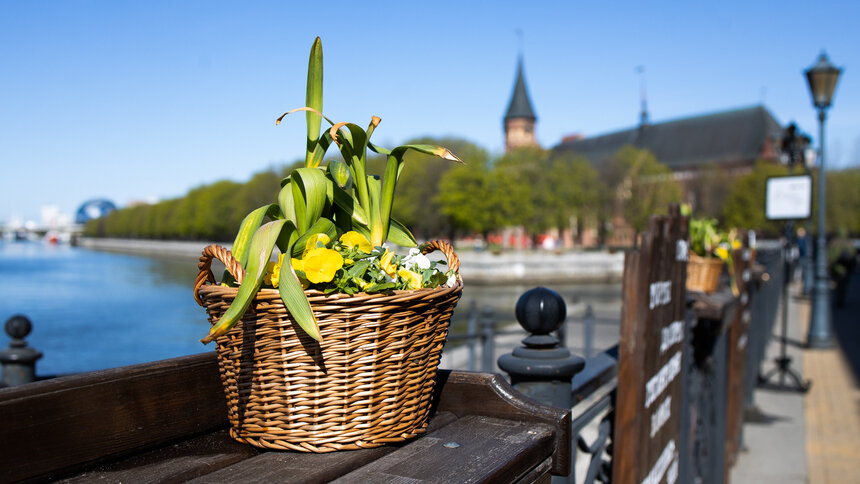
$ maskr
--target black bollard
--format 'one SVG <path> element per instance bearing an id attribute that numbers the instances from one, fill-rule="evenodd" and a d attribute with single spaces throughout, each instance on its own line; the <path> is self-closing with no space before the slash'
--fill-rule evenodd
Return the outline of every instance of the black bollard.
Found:
<path id="1" fill-rule="evenodd" d="M 16 315 L 7 320 L 5 324 L 5 331 L 12 339 L 8 348 L 0 352 L 0 369 L 2 369 L 2 376 L 0 376 L 0 386 L 17 386 L 35 381 L 35 362 L 43 356 L 41 352 L 29 347 L 24 339 L 32 330 L 32 324 L 26 316 Z"/>
<path id="2" fill-rule="evenodd" d="M 502 355 L 498 361 L 498 366 L 510 375 L 512 386 L 523 394 L 541 402 L 560 408 L 572 408 L 571 380 L 574 375 L 582 370 L 585 363 L 583 358 L 572 355 L 568 349 L 561 346 L 559 339 L 549 333 L 556 330 L 564 323 L 566 316 L 566 305 L 559 294 L 542 286 L 528 291 L 519 298 L 516 307 L 516 317 L 522 327 L 531 334 L 522 341 L 523 345 L 514 349 L 511 354 Z"/>

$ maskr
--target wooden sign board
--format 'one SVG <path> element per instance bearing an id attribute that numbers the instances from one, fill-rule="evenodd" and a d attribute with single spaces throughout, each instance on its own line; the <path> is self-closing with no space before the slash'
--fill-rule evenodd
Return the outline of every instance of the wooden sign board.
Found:
<path id="1" fill-rule="evenodd" d="M 728 330 L 727 353 L 727 364 L 726 421 L 726 458 L 725 467 L 727 472 L 734 463 L 740 448 L 743 419 L 745 371 L 746 367 L 748 334 L 751 318 L 749 310 L 749 296 L 748 287 L 752 267 L 751 250 L 745 247 L 749 244 L 744 244 L 745 248 L 733 251 L 733 275 L 738 291 L 739 305 L 734 319 Z"/>
<path id="2" fill-rule="evenodd" d="M 685 356 L 686 312 L 686 276 L 689 244 L 688 235 L 688 218 L 680 216 L 678 206 L 671 206 L 669 215 L 652 217 L 648 230 L 640 236 L 639 250 L 626 253 L 622 294 L 623 300 L 619 347 L 618 386 L 613 452 L 613 482 L 625 484 L 677 483 L 679 471 L 682 376 Z"/>

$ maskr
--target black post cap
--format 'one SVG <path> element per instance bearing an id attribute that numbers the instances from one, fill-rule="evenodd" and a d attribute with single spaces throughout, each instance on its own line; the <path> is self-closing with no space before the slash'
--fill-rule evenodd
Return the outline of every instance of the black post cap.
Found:
<path id="1" fill-rule="evenodd" d="M 562 297 L 555 291 L 542 287 L 536 287 L 526 292 L 518 299 L 515 311 L 517 320 L 524 329 L 533 335 L 547 335 L 559 328 L 566 318 L 566 305 Z"/>
<path id="2" fill-rule="evenodd" d="M 32 330 L 32 323 L 26 316 L 20 315 L 15 315 L 8 319 L 5 324 L 5 332 L 13 339 L 20 340 L 25 338 Z"/>

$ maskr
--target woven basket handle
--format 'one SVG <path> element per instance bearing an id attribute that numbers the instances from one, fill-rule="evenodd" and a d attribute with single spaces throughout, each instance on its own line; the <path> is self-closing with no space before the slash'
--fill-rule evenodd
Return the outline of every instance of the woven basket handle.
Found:
<path id="1" fill-rule="evenodd" d="M 456 272 L 459 272 L 460 266 L 460 261 L 456 254 L 452 245 L 444 241 L 438 240 L 436 241 L 431 241 L 421 245 L 420 248 L 422 254 L 425 254 L 438 250 L 444 254 L 448 263 L 448 267 Z"/>
<path id="2" fill-rule="evenodd" d="M 237 282 L 241 283 L 245 275 L 245 271 L 239 263 L 233 256 L 230 251 L 216 244 L 213 244 L 204 248 L 198 264 L 198 268 L 199 272 L 195 281 L 194 292 L 195 299 L 202 307 L 204 305 L 198 294 L 199 289 L 207 282 L 211 284 L 215 284 L 216 280 L 211 270 L 211 262 L 215 258 L 222 262 L 230 273 L 235 278 Z"/>

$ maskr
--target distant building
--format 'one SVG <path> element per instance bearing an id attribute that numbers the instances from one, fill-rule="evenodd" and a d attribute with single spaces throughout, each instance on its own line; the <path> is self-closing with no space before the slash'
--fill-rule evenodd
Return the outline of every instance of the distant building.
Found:
<path id="1" fill-rule="evenodd" d="M 779 160 L 780 148 L 784 130 L 769 111 L 763 105 L 695 116 L 654 124 L 641 124 L 637 127 L 587 138 L 580 137 L 563 141 L 553 149 L 559 151 L 571 150 L 586 157 L 597 167 L 603 166 L 622 146 L 629 145 L 652 152 L 659 162 L 679 173 L 695 171 L 708 164 L 715 164 L 725 168 L 739 168 L 750 167 L 758 159 Z"/>
<path id="2" fill-rule="evenodd" d="M 605 168 L 612 156 L 626 144 L 650 151 L 658 161 L 671 169 L 682 190 L 682 199 L 696 210 L 701 210 L 710 215 L 715 215 L 728 190 L 725 186 L 715 187 L 698 180 L 703 173 L 718 170 L 724 181 L 750 172 L 756 161 L 763 160 L 777 162 L 781 160 L 784 130 L 766 107 L 758 105 L 749 107 L 695 116 L 653 124 L 642 123 L 637 127 L 592 137 L 567 139 L 552 149 L 557 152 L 572 151 L 585 157 L 599 170 Z M 723 196 L 716 195 L 715 190 L 721 191 Z"/>
<path id="3" fill-rule="evenodd" d="M 590 137 L 577 134 L 564 137 L 552 150 L 556 152 L 571 151 L 584 157 L 599 171 L 603 171 L 617 152 L 626 145 L 650 151 L 658 161 L 671 169 L 682 190 L 682 200 L 709 215 L 715 215 L 727 195 L 729 179 L 749 173 L 757 160 L 765 160 L 786 163 L 786 140 L 792 138 L 766 107 L 760 105 L 687 117 L 653 124 L 649 120 L 643 87 L 640 124 L 635 127 Z M 526 87 L 522 59 L 520 57 L 513 93 L 504 119 L 506 152 L 522 146 L 537 146 L 535 135 L 536 118 Z M 634 234 L 616 214 L 611 221 L 620 244 L 630 241 Z M 578 243 L 589 245 L 596 243 L 595 221 L 590 222 L 591 227 L 577 234 Z M 808 145 L 808 138 L 801 139 Z"/>
<path id="4" fill-rule="evenodd" d="M 528 93 L 523 72 L 523 62 L 521 56 L 518 62 L 517 73 L 514 88 L 504 120 L 505 142 L 506 152 L 525 146 L 538 146 L 535 133 L 536 117 Z"/>

